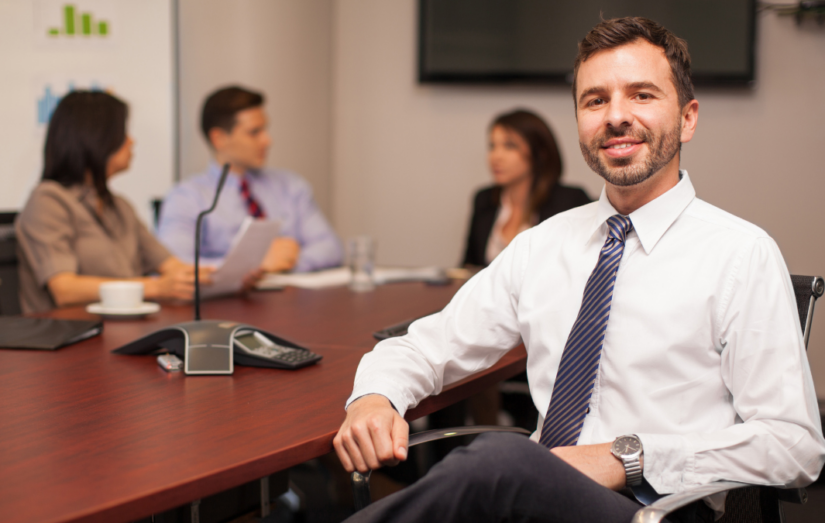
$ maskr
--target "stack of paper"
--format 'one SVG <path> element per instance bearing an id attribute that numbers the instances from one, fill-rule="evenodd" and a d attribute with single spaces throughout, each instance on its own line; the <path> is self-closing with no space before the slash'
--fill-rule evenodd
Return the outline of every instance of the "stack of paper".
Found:
<path id="1" fill-rule="evenodd" d="M 331 269 L 308 273 L 276 274 L 268 274 L 258 283 L 257 288 L 263 290 L 281 288 L 285 286 L 291 286 L 308 289 L 317 289 L 345 285 L 349 284 L 351 277 L 350 269 L 345 267 Z M 382 284 L 406 281 L 421 281 L 444 278 L 444 271 L 436 267 L 410 268 L 383 268 L 379 267 L 374 270 L 373 278 L 376 284 Z"/>

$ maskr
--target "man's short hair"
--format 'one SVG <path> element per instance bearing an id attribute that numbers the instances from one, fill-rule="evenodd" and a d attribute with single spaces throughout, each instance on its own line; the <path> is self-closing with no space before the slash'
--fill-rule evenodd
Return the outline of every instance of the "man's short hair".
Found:
<path id="1" fill-rule="evenodd" d="M 207 141 L 211 145 L 209 133 L 212 129 L 217 127 L 229 133 L 231 132 L 236 123 L 236 116 L 238 112 L 248 109 L 262 106 L 264 102 L 263 94 L 245 89 L 238 86 L 229 86 L 213 92 L 204 102 L 201 115 L 201 129 Z"/>
<path id="2" fill-rule="evenodd" d="M 680 107 L 684 107 L 689 102 L 694 99 L 694 94 L 690 66 L 691 61 L 686 41 L 680 38 L 659 24 L 649 19 L 640 17 L 626 17 L 603 21 L 592 29 L 578 45 L 578 53 L 574 63 L 573 84 L 574 105 L 576 103 L 577 74 L 581 64 L 594 54 L 600 51 L 612 49 L 642 39 L 664 50 L 671 68 L 673 82 L 678 94 Z"/>

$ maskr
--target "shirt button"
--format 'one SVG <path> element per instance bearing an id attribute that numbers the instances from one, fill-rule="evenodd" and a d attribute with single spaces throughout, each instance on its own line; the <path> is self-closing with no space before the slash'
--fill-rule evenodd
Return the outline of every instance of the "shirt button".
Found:
<path id="1" fill-rule="evenodd" d="M 588 406 L 585 410 L 585 413 L 588 414 L 590 413 L 590 409 Z"/>

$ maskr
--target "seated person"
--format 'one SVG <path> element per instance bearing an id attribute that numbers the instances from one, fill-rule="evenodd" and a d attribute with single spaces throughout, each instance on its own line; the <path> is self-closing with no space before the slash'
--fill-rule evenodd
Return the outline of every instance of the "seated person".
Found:
<path id="1" fill-rule="evenodd" d="M 562 173 L 562 160 L 552 131 L 543 119 L 534 113 L 524 110 L 517 110 L 497 116 L 490 126 L 488 161 L 495 185 L 476 192 L 463 262 L 465 266 L 485 267 L 508 245 L 516 235 L 556 214 L 591 202 L 584 190 L 559 184 Z"/>
<path id="2" fill-rule="evenodd" d="M 163 204 L 159 222 L 159 238 L 173 253 L 185 260 L 193 259 L 196 216 L 211 205 L 222 166 L 229 162 L 231 171 L 214 212 L 204 218 L 201 240 L 201 256 L 204 261 L 219 262 L 228 252 L 233 239 L 247 216 L 280 221 L 280 236 L 272 242 L 261 267 L 265 272 L 310 271 L 341 265 L 343 256 L 341 242 L 315 203 L 309 184 L 298 175 L 284 170 L 266 169 L 264 165 L 271 141 L 266 129 L 267 121 L 263 106 L 263 95 L 238 87 L 228 87 L 216 91 L 207 98 L 202 109 L 201 129 L 214 157 L 206 172 L 184 181 L 170 191 Z"/>
<path id="3" fill-rule="evenodd" d="M 147 229 L 126 200 L 110 192 L 108 182 L 111 177 L 128 169 L 131 161 L 133 141 L 126 131 L 127 107 L 124 102 L 104 92 L 75 91 L 65 96 L 54 110 L 47 132 L 42 180 L 32 193 L 16 221 L 16 231 L 19 248 L 21 308 L 27 313 L 46 311 L 56 307 L 97 301 L 99 284 L 111 280 L 133 279 L 144 283 L 144 297 L 151 299 L 175 298 L 191 299 L 194 289 L 194 269 L 170 253 Z M 207 280 L 211 268 L 201 274 Z"/>
<path id="4" fill-rule="evenodd" d="M 484 434 L 467 447 L 451 453 L 413 486 L 376 502 L 353 517 L 351 521 L 512 521 L 628 523 L 641 504 L 619 491 L 645 481 L 659 494 L 675 493 L 720 480 L 790 487 L 804 486 L 817 478 L 825 461 L 825 444 L 789 274 L 776 243 L 762 230 L 697 198 L 689 176 L 679 165 L 681 145 L 693 139 L 700 105 L 694 98 L 687 44 L 657 23 L 640 17 L 602 21 L 581 41 L 573 72 L 573 90 L 580 145 L 586 163 L 606 181 L 599 201 L 561 213 L 521 234 L 486 268 L 466 283 L 443 311 L 413 323 L 407 336 L 382 341 L 360 364 L 344 422 L 333 442 L 345 469 L 365 472 L 407 458 L 408 426 L 403 417 L 409 408 L 448 385 L 491 365 L 523 339 L 531 393 L 540 415 L 534 436 Z M 714 516 L 711 508 L 700 500 L 667 521 L 707 521 Z M 723 495 L 706 500 L 722 511 Z"/>

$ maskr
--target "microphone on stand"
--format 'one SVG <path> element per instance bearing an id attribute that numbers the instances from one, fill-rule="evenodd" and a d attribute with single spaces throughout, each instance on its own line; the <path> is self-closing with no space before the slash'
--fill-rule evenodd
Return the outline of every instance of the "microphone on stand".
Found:
<path id="1" fill-rule="evenodd" d="M 195 280 L 194 309 L 194 321 L 201 321 L 200 306 L 200 290 L 199 267 L 201 236 L 201 228 L 203 217 L 208 214 L 214 211 L 221 193 L 230 169 L 230 164 L 226 163 L 223 167 L 218 183 L 212 205 L 207 209 L 198 214 L 196 222 L 194 262 Z"/>
<path id="2" fill-rule="evenodd" d="M 221 375 L 233 374 L 235 362 L 242 365 L 286 369 L 296 369 L 318 362 L 322 357 L 298 345 L 256 327 L 228 320 L 202 320 L 200 312 L 200 289 L 199 268 L 201 228 L 203 217 L 215 209 L 231 165 L 227 163 L 223 166 L 211 207 L 199 213 L 196 222 L 194 264 L 195 276 L 194 321 L 177 324 L 145 336 L 112 351 L 119 354 L 136 355 L 147 354 L 166 349 L 184 358 L 184 370 L 187 375 Z"/>

